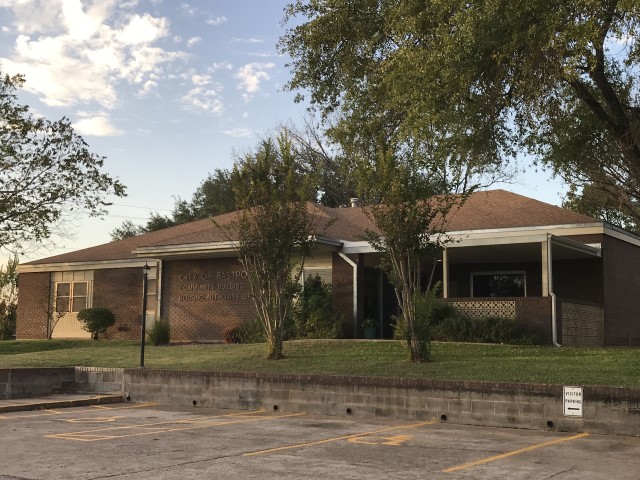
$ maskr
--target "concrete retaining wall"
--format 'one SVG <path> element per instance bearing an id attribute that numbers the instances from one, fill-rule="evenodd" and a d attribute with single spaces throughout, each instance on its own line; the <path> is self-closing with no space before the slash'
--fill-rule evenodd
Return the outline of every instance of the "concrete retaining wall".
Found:
<path id="1" fill-rule="evenodd" d="M 187 372 L 167 370 L 132 369 L 70 368 L 66 369 L 0 369 L 0 399 L 33 396 L 71 390 L 99 393 L 121 392 L 126 399 L 136 402 L 154 402 L 162 405 L 208 407 L 245 410 L 260 409 L 289 413 L 298 412 L 324 415 L 422 420 L 436 419 L 458 424 L 620 435 L 640 436 L 640 388 L 604 387 L 584 387 L 583 418 L 565 417 L 563 413 L 562 386 L 510 383 L 308 375 L 218 372 Z"/>
<path id="2" fill-rule="evenodd" d="M 47 395 L 55 393 L 70 393 L 74 391 L 75 387 L 75 369 L 71 367 L 69 368 L 20 368 L 0 369 L 0 399 L 5 400 L 16 398 L 26 398 Z"/>
<path id="3" fill-rule="evenodd" d="M 433 418 L 452 423 L 516 428 L 640 436 L 640 389 L 607 387 L 584 387 L 584 418 L 563 417 L 562 386 L 487 382 L 435 381 L 431 380 L 253 373 L 199 372 L 182 372 L 159 370 L 128 369 L 124 371 L 125 393 L 134 402 L 150 401 L 165 405 L 188 406 L 206 406 L 235 409 L 262 409 L 283 412 L 305 412 L 309 414 L 425 420 Z"/>

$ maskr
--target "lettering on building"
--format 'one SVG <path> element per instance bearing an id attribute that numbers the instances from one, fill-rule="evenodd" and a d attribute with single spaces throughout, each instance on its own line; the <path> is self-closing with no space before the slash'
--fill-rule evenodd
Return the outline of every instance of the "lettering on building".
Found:
<path id="1" fill-rule="evenodd" d="M 214 302 L 247 301 L 251 299 L 251 295 L 247 279 L 248 273 L 242 270 L 231 270 L 226 271 L 183 273 L 177 275 L 178 283 L 176 288 L 177 298 L 179 302 Z"/>

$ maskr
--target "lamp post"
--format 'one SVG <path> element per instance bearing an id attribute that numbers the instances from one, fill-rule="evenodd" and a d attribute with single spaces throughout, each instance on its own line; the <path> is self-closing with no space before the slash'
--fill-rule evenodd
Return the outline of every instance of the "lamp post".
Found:
<path id="1" fill-rule="evenodd" d="M 146 334 L 146 321 L 147 299 L 147 287 L 148 275 L 150 268 L 146 262 L 143 268 L 143 292 L 142 307 L 141 330 L 141 339 L 140 362 L 140 367 L 144 369 L 144 354 Z"/>

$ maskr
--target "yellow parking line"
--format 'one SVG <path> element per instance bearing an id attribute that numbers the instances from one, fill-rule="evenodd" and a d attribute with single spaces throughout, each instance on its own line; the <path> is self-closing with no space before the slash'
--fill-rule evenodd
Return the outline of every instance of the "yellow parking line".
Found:
<path id="1" fill-rule="evenodd" d="M 200 420 L 201 424 L 196 424 L 191 420 L 181 420 L 169 422 L 163 422 L 115 427 L 47 435 L 44 437 L 51 438 L 80 441 L 87 441 L 108 440 L 118 438 L 124 438 L 145 435 L 191 430 L 219 426 L 239 424 L 262 420 L 267 420 L 306 415 L 303 413 L 297 413 L 293 414 L 275 416 L 256 416 L 234 417 L 234 421 L 220 421 L 220 419 L 231 416 L 228 415 L 209 417 Z M 115 433 L 119 430 L 123 431 L 136 429 L 143 430 L 139 432 L 122 434 Z M 177 427 L 170 427 L 170 425 L 186 425 Z"/>
<path id="2" fill-rule="evenodd" d="M 321 444 L 367 436 L 384 432 L 397 430 L 419 428 L 417 427 L 432 425 L 438 423 L 434 420 L 427 422 L 422 422 L 413 424 L 409 424 L 391 427 L 386 427 L 381 429 L 342 436 L 315 441 L 311 441 L 280 447 L 246 453 L 242 456 L 253 456 L 267 454 L 287 450 L 306 447 Z"/>
<path id="3" fill-rule="evenodd" d="M 453 467 L 443 470 L 444 473 L 449 473 L 477 466 L 483 464 L 495 461 L 517 455 L 526 452 L 553 445 L 589 436 L 589 433 L 581 433 L 573 436 L 560 438 L 512 451 L 465 464 Z"/>

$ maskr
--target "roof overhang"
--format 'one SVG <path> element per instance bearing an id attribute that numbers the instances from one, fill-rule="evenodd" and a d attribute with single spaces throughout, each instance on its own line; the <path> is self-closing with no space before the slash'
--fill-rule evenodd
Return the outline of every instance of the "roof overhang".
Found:
<path id="1" fill-rule="evenodd" d="M 61 271 L 96 270 L 104 269 L 127 268 L 141 268 L 146 264 L 153 267 L 157 265 L 157 260 L 149 258 L 144 260 L 140 259 L 109 260 L 99 261 L 74 262 L 54 263 L 30 264 L 18 265 L 17 269 L 18 273 L 35 273 Z"/>
<path id="2" fill-rule="evenodd" d="M 191 257 L 226 257 L 231 256 L 237 252 L 240 243 L 236 241 L 226 241 L 224 242 L 212 242 L 191 244 L 173 245 L 149 246 L 136 248 L 132 253 L 138 257 L 147 258 L 151 257 L 156 258 L 169 259 Z"/>

